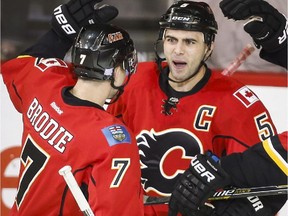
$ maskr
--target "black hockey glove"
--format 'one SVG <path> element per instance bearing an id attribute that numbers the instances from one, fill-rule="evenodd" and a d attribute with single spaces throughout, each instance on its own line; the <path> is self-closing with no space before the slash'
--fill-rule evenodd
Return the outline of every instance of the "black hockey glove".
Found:
<path id="1" fill-rule="evenodd" d="M 212 155 L 210 151 L 204 155 L 200 154 L 197 155 L 192 159 L 190 167 L 186 170 L 180 178 L 175 187 L 172 193 L 171 198 L 169 204 L 169 216 L 176 216 L 179 211 L 184 216 L 193 215 L 210 215 L 199 212 L 199 207 L 203 207 L 205 202 L 210 196 L 214 194 L 216 190 L 225 186 L 230 183 L 230 178 L 226 173 L 214 159 L 215 155 Z M 203 212 L 207 212 L 206 210 Z"/>
<path id="2" fill-rule="evenodd" d="M 276 214 L 273 214 L 270 208 L 264 207 L 263 203 L 260 200 L 257 196 L 253 196 L 255 197 L 250 197 L 246 198 L 229 200 L 221 201 L 214 201 L 213 204 L 214 205 L 216 210 L 214 214 L 211 215 L 216 216 L 273 216 Z"/>
<path id="3" fill-rule="evenodd" d="M 115 18 L 118 14 L 118 10 L 113 6 L 108 5 L 104 5 L 94 8 L 95 4 L 100 2 L 103 0 L 71 0 L 67 3 L 59 6 L 54 9 L 53 15 L 51 20 L 51 24 L 54 31 L 62 38 L 67 39 L 73 41 L 79 31 L 80 31 L 81 27 L 91 24 L 99 22 L 104 23 L 109 21 Z"/>
<path id="4" fill-rule="evenodd" d="M 236 20 L 244 20 L 249 19 L 244 25 L 244 30 L 251 35 L 257 47 L 259 48 L 261 47 L 268 52 L 274 52 L 279 50 L 286 46 L 287 42 L 287 34 L 285 30 L 286 26 L 286 18 L 276 9 L 267 2 L 262 0 L 222 0 L 219 5 L 225 17 Z"/>

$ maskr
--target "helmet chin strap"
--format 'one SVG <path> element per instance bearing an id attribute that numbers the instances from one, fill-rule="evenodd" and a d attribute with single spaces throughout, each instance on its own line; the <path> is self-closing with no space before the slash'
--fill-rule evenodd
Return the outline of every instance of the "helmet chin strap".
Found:
<path id="1" fill-rule="evenodd" d="M 113 96 L 109 102 L 105 101 L 105 104 L 108 105 L 116 102 L 121 95 L 122 95 L 124 91 L 124 87 L 128 84 L 129 80 L 130 80 L 131 74 L 129 74 L 127 79 L 126 83 L 120 86 L 115 86 L 114 81 L 115 83 L 115 81 L 114 77 L 111 77 L 111 81 L 110 84 L 112 88 L 118 90 L 116 94 Z"/>
<path id="2" fill-rule="evenodd" d="M 123 93 L 124 92 L 124 88 L 122 85 L 122 87 L 117 89 L 118 91 L 117 92 L 109 102 L 107 101 L 105 101 L 106 106 L 107 105 L 115 103 L 118 99 Z"/>
<path id="3" fill-rule="evenodd" d="M 119 87 L 115 86 L 114 81 L 115 81 L 114 77 L 111 77 L 111 81 L 110 84 L 112 88 L 118 90 L 116 94 L 113 96 L 109 102 L 105 101 L 106 106 L 107 105 L 115 103 L 118 99 L 123 93 L 124 91 L 124 86 L 126 85 L 118 86 Z"/>

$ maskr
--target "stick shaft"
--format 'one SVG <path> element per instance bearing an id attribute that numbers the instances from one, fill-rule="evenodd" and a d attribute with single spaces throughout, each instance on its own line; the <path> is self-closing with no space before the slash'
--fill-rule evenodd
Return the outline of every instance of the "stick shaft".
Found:
<path id="1" fill-rule="evenodd" d="M 251 196 L 267 196 L 276 195 L 287 194 L 288 190 L 288 185 L 282 185 L 278 186 L 265 186 L 261 187 L 243 188 L 237 188 L 230 190 L 225 190 L 217 192 L 211 197 L 210 196 L 209 200 L 219 200 L 228 199 L 243 198 Z"/>
<path id="2" fill-rule="evenodd" d="M 62 175 L 68 186 L 70 190 L 78 205 L 84 216 L 94 216 L 94 214 L 89 205 L 89 203 L 88 203 L 77 182 L 71 171 L 71 167 L 69 166 L 65 166 L 59 170 L 59 174 Z"/>
<path id="3" fill-rule="evenodd" d="M 207 200 L 223 200 L 239 198 L 243 198 L 251 196 L 267 196 L 278 195 L 287 194 L 288 192 L 288 185 L 281 185 L 279 186 L 270 186 L 262 187 L 242 188 L 238 188 L 226 190 L 219 191 L 217 192 L 211 197 Z M 146 196 L 144 199 L 144 204 L 147 205 L 165 204 L 169 203 L 170 197 L 152 197 Z"/>
<path id="4" fill-rule="evenodd" d="M 238 55 L 228 66 L 227 68 L 222 71 L 222 74 L 226 76 L 230 76 L 234 74 L 234 73 L 247 58 L 249 56 L 253 53 L 255 49 L 251 44 L 247 44 Z"/>

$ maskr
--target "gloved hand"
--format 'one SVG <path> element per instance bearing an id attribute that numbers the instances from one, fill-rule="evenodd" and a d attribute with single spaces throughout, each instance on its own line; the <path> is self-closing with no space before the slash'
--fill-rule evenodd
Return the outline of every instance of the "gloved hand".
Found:
<path id="1" fill-rule="evenodd" d="M 248 20 L 244 25 L 244 29 L 253 39 L 255 43 L 258 48 L 262 47 L 265 51 L 273 52 L 277 51 L 283 48 L 287 43 L 287 34 L 285 30 L 286 24 L 286 18 L 276 9 L 267 2 L 262 0 L 222 0 L 219 5 L 225 17 L 236 20 Z"/>
<path id="2" fill-rule="evenodd" d="M 237 199 L 221 201 L 214 201 L 213 204 L 215 207 L 215 213 L 211 215 L 216 216 L 272 216 L 276 215 L 272 213 L 271 209 L 264 206 L 263 202 L 256 196 L 252 197 Z"/>
<path id="3" fill-rule="evenodd" d="M 54 9 L 53 15 L 51 21 L 51 25 L 53 29 L 61 38 L 68 39 L 74 42 L 74 39 L 77 35 L 81 28 L 81 27 L 98 22 L 103 23 L 107 22 L 115 18 L 118 14 L 118 9 L 113 6 L 108 5 L 104 5 L 95 8 L 95 4 L 100 2 L 103 0 L 70 0 L 68 3 L 60 5 Z"/>
<path id="4" fill-rule="evenodd" d="M 203 154 L 199 154 L 191 160 L 191 164 L 189 168 L 183 173 L 176 185 L 174 190 L 173 190 L 169 204 L 169 216 L 176 216 L 179 211 L 183 215 L 198 215 L 196 216 L 205 215 L 210 215 L 206 212 L 212 211 L 208 209 L 210 208 L 205 209 L 204 213 L 199 212 L 199 208 L 204 206 L 204 202 L 212 195 L 214 194 L 216 190 L 225 186 L 229 184 L 230 180 L 229 176 L 226 173 L 220 166 L 212 157 L 215 158 L 216 157 L 209 152 L 204 155 Z"/>

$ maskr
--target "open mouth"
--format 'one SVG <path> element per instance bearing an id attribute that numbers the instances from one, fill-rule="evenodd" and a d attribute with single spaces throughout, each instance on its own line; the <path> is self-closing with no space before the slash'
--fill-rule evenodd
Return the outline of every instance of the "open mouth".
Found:
<path id="1" fill-rule="evenodd" d="M 173 61 L 173 64 L 175 68 L 180 69 L 184 68 L 187 64 L 186 62 L 182 61 Z"/>

